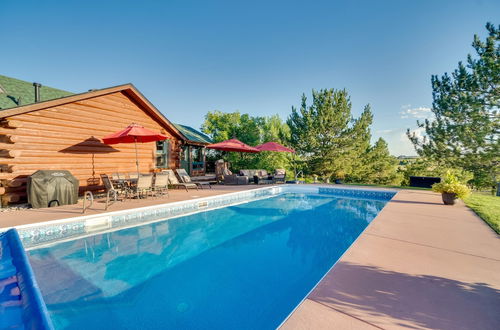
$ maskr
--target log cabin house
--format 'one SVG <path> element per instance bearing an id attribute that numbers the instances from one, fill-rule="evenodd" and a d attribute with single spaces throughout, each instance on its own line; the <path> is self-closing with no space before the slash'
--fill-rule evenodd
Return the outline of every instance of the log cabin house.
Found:
<path id="1" fill-rule="evenodd" d="M 76 94 L 0 75 L 0 193 L 2 204 L 13 203 L 25 201 L 27 177 L 39 169 L 58 170 L 69 170 L 80 182 L 80 191 L 101 189 L 100 174 L 136 172 L 134 144 L 105 145 L 100 138 L 135 123 L 168 136 L 168 140 L 149 143 L 137 143 L 140 172 L 152 172 L 167 168 L 185 168 L 192 176 L 205 175 L 205 147 L 210 141 L 208 137 L 188 126 L 173 124 L 131 84 L 128 84 Z"/>

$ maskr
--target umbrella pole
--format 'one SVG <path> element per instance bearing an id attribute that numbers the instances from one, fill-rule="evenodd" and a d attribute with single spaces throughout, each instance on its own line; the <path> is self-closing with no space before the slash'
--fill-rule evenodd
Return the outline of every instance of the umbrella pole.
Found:
<path id="1" fill-rule="evenodd" d="M 139 163 L 138 158 L 137 143 L 137 139 L 135 136 L 134 139 L 135 150 L 136 158 L 136 167 L 138 175 L 139 177 Z"/>

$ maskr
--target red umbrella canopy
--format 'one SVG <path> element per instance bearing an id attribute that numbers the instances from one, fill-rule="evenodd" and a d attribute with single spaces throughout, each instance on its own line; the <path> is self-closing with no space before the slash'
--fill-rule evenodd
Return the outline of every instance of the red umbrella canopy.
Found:
<path id="1" fill-rule="evenodd" d="M 218 143 L 212 144 L 206 146 L 207 148 L 225 151 L 237 152 L 241 152 L 256 153 L 260 152 L 260 150 L 250 146 L 236 139 L 232 139 L 224 141 Z"/>
<path id="2" fill-rule="evenodd" d="M 148 142 L 159 141 L 167 139 L 168 137 L 164 135 L 157 133 L 145 128 L 138 124 L 131 124 L 123 130 L 117 132 L 109 135 L 103 138 L 103 142 L 107 144 L 130 143 L 139 142 L 143 143 Z"/>
<path id="3" fill-rule="evenodd" d="M 274 142 L 268 142 L 263 144 L 262 144 L 255 147 L 257 149 L 261 151 L 266 151 L 285 152 L 289 152 L 293 153 L 296 151 L 292 149 L 291 149 L 281 145 L 281 144 Z"/>

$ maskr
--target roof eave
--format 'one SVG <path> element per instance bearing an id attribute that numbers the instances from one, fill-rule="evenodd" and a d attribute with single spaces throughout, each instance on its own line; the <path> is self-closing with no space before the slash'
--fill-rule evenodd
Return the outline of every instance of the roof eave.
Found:
<path id="1" fill-rule="evenodd" d="M 147 109 L 152 110 L 149 114 L 153 114 L 156 119 L 165 124 L 181 139 L 187 141 L 187 137 L 178 130 L 147 98 L 146 98 L 132 83 L 125 84 L 116 86 L 72 95 L 51 100 L 43 101 L 27 105 L 10 108 L 0 110 L 0 119 L 45 109 L 57 106 L 88 99 L 106 95 L 118 92 L 125 92 L 141 105 Z"/>

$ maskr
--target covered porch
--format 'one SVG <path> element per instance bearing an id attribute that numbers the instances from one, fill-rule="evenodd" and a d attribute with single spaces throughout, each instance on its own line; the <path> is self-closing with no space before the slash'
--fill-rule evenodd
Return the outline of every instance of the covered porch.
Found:
<path id="1" fill-rule="evenodd" d="M 189 126 L 177 124 L 175 126 L 186 138 L 181 147 L 179 158 L 180 160 L 180 167 L 186 170 L 191 177 L 199 177 L 207 175 L 206 149 L 206 145 L 212 143 L 211 139 L 206 135 L 199 131 Z"/>

